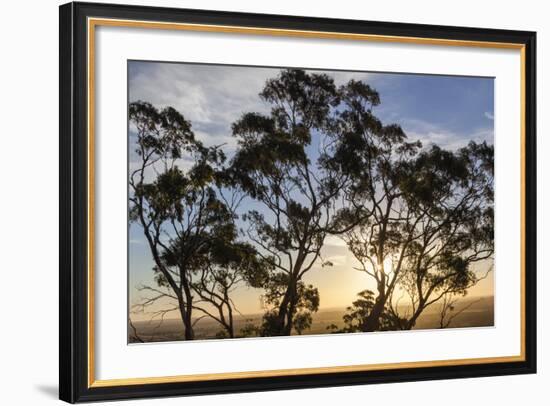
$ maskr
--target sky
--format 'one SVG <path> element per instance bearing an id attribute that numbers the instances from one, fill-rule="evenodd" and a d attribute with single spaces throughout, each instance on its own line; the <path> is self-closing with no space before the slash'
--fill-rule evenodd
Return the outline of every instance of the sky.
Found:
<path id="1" fill-rule="evenodd" d="M 381 104 L 372 111 L 386 124 L 396 123 L 401 125 L 410 140 L 422 140 L 423 145 L 434 143 L 449 149 L 458 149 L 470 141 L 494 143 L 494 78 L 363 72 L 323 71 L 334 78 L 337 85 L 344 84 L 350 79 L 363 80 L 380 93 Z M 129 102 L 140 100 L 149 102 L 158 108 L 171 106 L 181 112 L 192 125 L 195 136 L 206 145 L 223 145 L 228 157 L 235 150 L 236 142 L 231 135 L 231 123 L 246 112 L 268 113 L 271 108 L 257 97 L 266 80 L 277 75 L 281 68 L 252 67 L 137 61 L 128 61 L 128 92 Z M 332 267 L 315 266 L 303 279 L 319 289 L 321 300 L 320 309 L 344 308 L 352 302 L 359 291 L 373 287 L 372 281 L 364 274 L 353 269 L 355 261 L 343 241 L 335 237 L 328 237 L 323 248 L 322 256 L 333 263 Z M 142 284 L 153 284 L 152 261 L 142 230 L 137 224 L 131 224 L 129 232 L 129 280 L 130 306 L 144 296 L 136 288 Z M 262 312 L 259 297 L 261 291 L 242 286 L 233 295 L 238 309 L 245 315 Z M 493 273 L 471 290 L 470 296 L 493 295 Z M 130 141 L 129 162 L 130 169 L 135 163 Z M 483 272 L 491 264 L 479 263 L 479 271 Z"/>

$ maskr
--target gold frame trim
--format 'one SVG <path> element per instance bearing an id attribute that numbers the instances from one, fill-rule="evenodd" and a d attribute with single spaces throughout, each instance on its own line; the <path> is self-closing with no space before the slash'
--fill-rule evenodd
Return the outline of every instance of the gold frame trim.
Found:
<path id="1" fill-rule="evenodd" d="M 526 77 L 525 66 L 526 62 L 525 45 L 513 43 L 440 39 L 332 32 L 217 25 L 176 23 L 98 18 L 89 18 L 87 31 L 88 55 L 88 192 L 88 272 L 87 276 L 88 290 L 88 387 L 93 388 L 149 384 L 207 381 L 226 379 L 257 378 L 350 372 L 389 370 L 399 368 L 414 368 L 519 362 L 526 361 L 525 288 L 525 171 L 526 159 L 525 155 L 526 119 L 525 115 L 526 103 L 525 87 Z M 520 83 L 521 87 L 520 116 L 521 209 L 521 241 L 520 254 L 521 258 L 520 281 L 520 333 L 521 347 L 519 355 L 511 356 L 425 361 L 340 366 L 219 373 L 101 380 L 95 380 L 95 349 L 94 328 L 95 324 L 94 307 L 95 292 L 94 263 L 94 233 L 95 149 L 95 29 L 98 26 L 124 27 L 201 32 L 211 32 L 251 35 L 328 39 L 428 45 L 437 46 L 452 46 L 520 50 Z"/>

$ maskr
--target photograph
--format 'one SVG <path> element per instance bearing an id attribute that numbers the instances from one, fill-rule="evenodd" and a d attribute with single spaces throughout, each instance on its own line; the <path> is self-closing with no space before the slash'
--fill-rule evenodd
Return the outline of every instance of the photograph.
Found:
<path id="1" fill-rule="evenodd" d="M 481 396 L 487 402 L 489 378 L 510 375 L 537 374 L 537 247 L 538 243 L 537 194 L 537 32 L 516 24 L 517 13 L 488 25 L 470 12 L 463 19 L 430 6 L 421 20 L 401 7 L 390 7 L 385 15 L 353 5 L 311 13 L 291 7 L 274 12 L 244 6 L 237 10 L 75 2 L 59 6 L 59 66 L 59 115 L 47 114 L 59 127 L 59 398 L 68 403 L 291 390 L 293 404 L 298 389 L 369 385 L 361 399 L 386 402 L 388 394 L 372 395 L 386 383 L 407 383 L 484 377 Z M 427 397 L 436 403 L 455 390 L 443 385 L 439 394 Z M 415 396 L 405 398 L 427 399 L 419 385 Z M 51 189 L 51 182 L 28 183 L 35 186 Z M 491 15 L 492 8 L 475 15 Z"/>
<path id="2" fill-rule="evenodd" d="M 494 77 L 460 76 L 395 72 L 374 72 L 131 60 L 127 62 L 128 98 L 127 215 L 128 227 L 128 344 L 177 341 L 406 331 L 495 327 L 494 204 Z"/>

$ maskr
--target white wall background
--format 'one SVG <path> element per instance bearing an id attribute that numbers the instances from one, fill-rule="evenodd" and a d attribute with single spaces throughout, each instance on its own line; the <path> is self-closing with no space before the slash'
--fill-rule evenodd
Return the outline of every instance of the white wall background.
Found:
<path id="1" fill-rule="evenodd" d="M 57 336 L 58 322 L 57 295 L 58 241 L 58 7 L 58 0 L 28 0 L 3 4 L 0 30 L 0 298 L 0 403 L 10 405 L 33 405 L 57 403 Z M 550 223 L 543 210 L 550 188 L 546 174 L 550 168 L 550 161 L 543 161 L 550 152 L 550 141 L 545 137 L 550 125 L 546 95 L 550 94 L 550 86 L 546 74 L 550 65 L 550 57 L 547 52 L 550 35 L 545 1 L 525 0 L 520 2 L 465 0 L 457 2 L 394 0 L 390 2 L 363 2 L 340 0 L 334 2 L 281 0 L 267 2 L 236 0 L 181 0 L 135 1 L 127 0 L 122 3 L 269 13 L 496 28 L 534 30 L 538 32 L 538 206 L 538 212 L 539 370 L 538 375 L 347 387 L 157 400 L 128 401 L 124 405 L 146 405 L 194 403 L 205 405 L 224 405 L 337 404 L 353 403 L 370 404 L 444 405 L 485 404 L 544 404 L 547 397 L 550 374 L 550 358 L 544 344 L 550 337 L 549 328 L 543 321 L 550 304 L 541 294 L 549 287 L 543 272 L 545 265 L 545 236 L 550 230 Z"/>

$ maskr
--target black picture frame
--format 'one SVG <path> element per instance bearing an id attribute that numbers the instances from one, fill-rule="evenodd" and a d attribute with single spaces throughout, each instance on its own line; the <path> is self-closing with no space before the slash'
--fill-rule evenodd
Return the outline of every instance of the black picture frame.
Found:
<path id="1" fill-rule="evenodd" d="M 59 37 L 60 61 L 60 104 L 59 108 L 60 138 L 60 212 L 59 290 L 60 334 L 59 351 L 60 355 L 59 396 L 63 401 L 76 402 L 151 397 L 242 392 L 443 379 L 536 373 L 536 60 L 536 33 L 532 32 L 349 20 L 272 15 L 88 3 L 68 3 L 60 7 L 60 33 Z M 353 372 L 317 373 L 284 376 L 225 379 L 191 382 L 156 383 L 94 387 L 89 385 L 88 372 L 88 281 L 87 277 L 88 255 L 87 234 L 88 228 L 87 149 L 88 101 L 87 86 L 87 21 L 88 17 L 249 27 L 420 38 L 519 44 L 524 47 L 525 56 L 524 107 L 525 154 L 524 213 L 525 244 L 524 319 L 524 361 L 407 368 Z"/>

